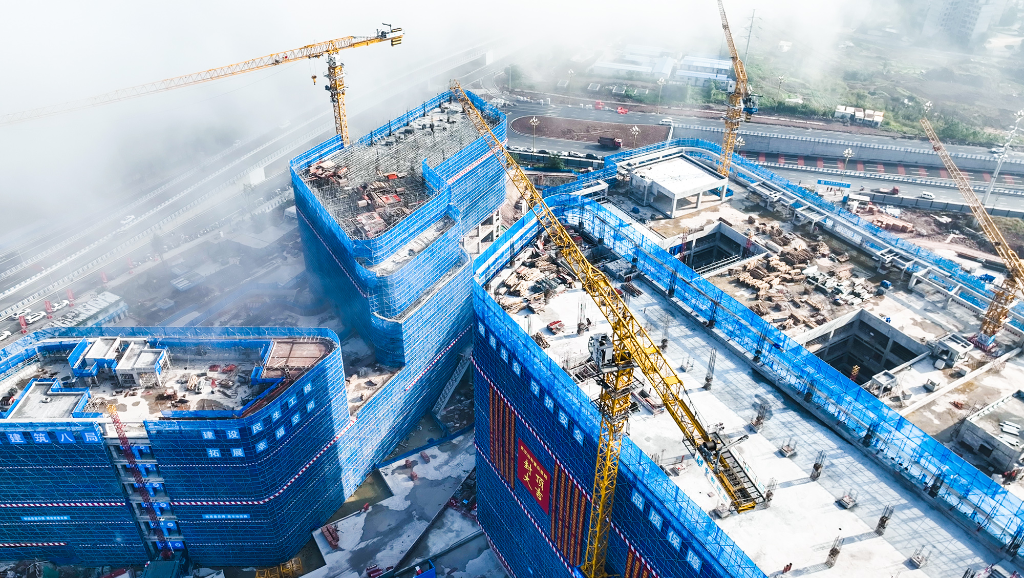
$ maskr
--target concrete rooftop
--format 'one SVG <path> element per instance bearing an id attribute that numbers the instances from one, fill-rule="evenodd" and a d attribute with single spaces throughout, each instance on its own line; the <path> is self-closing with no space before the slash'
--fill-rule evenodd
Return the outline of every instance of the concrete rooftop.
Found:
<path id="1" fill-rule="evenodd" d="M 734 448 L 734 453 L 747 463 L 762 488 L 773 478 L 779 484 L 771 507 L 715 521 L 767 574 L 773 574 L 792 561 L 797 576 L 825 570 L 824 561 L 834 539 L 841 536 L 846 541 L 836 566 L 828 571 L 831 576 L 852 577 L 902 575 L 960 578 L 967 566 L 982 567 L 999 559 L 974 537 L 908 489 L 894 475 L 751 372 L 749 366 L 713 340 L 676 305 L 659 296 L 645 281 L 633 281 L 643 294 L 628 298 L 628 305 L 656 342 L 668 338 L 667 358 L 673 367 L 689 369 L 680 373 L 686 392 L 682 400 L 692 407 L 706 426 L 719 424 L 726 441 L 748 433 L 751 438 Z M 590 334 L 610 332 L 610 328 L 589 296 L 581 289 L 570 289 L 556 295 L 539 315 L 526 308 L 512 316 L 526 332 L 541 333 L 550 345 L 545 351 L 563 367 L 573 367 L 588 358 L 587 345 Z M 667 412 L 656 415 L 644 407 L 630 419 L 629 438 L 642 450 L 666 465 L 681 470 L 669 478 L 707 512 L 718 506 L 719 498 L 685 449 L 677 427 Z M 884 536 L 877 536 L 873 530 L 884 506 L 891 504 L 897 510 Z M 718 348 L 714 383 L 710 392 L 701 389 L 711 348 Z M 767 422 L 758 433 L 747 426 L 762 401 L 770 405 Z M 819 450 L 827 453 L 826 473 L 813 483 L 808 476 Z M 929 560 L 923 569 L 913 569 L 907 559 L 922 546 L 929 547 Z M 590 330 L 579 337 L 574 331 L 582 304 L 583 314 L 593 322 Z M 837 506 L 837 499 L 852 490 L 859 492 L 853 510 Z M 792 439 L 799 447 L 796 456 L 784 459 L 777 449 Z M 566 331 L 554 336 L 544 326 L 557 319 L 566 324 Z M 599 391 L 592 380 L 579 385 L 593 400 Z M 496 275 L 490 286 L 497 288 L 513 269 L 507 268 Z"/>

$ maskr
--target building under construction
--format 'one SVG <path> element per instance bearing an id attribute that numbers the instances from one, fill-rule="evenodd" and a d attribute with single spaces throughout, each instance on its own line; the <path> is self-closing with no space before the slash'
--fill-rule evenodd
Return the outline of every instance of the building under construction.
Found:
<path id="1" fill-rule="evenodd" d="M 894 400 L 923 395 L 921 402 L 938 403 L 924 386 L 935 375 L 952 389 L 959 383 L 949 368 L 966 355 L 956 335 L 926 340 L 901 336 L 886 313 L 862 311 L 816 333 L 815 350 L 830 338 L 853 365 L 870 358 L 871 375 L 859 377 L 831 356 L 818 357 L 790 335 L 798 327 L 775 318 L 776 307 L 757 313 L 739 300 L 800 306 L 797 289 L 810 285 L 808 264 L 786 268 L 770 286 L 749 288 L 737 283 L 749 264 L 780 263 L 787 254 L 775 243 L 791 233 L 760 239 L 754 224 L 744 231 L 734 215 L 715 221 L 702 213 L 700 230 L 658 234 L 635 216 L 647 216 L 642 197 L 608 191 L 629 182 L 634 170 L 683 156 L 712 166 L 721 148 L 703 140 L 676 140 L 606 157 L 605 168 L 545 192 L 545 200 L 589 259 L 611 278 L 634 314 L 684 380 L 676 394 L 732 452 L 731 469 L 745 473 L 734 481 L 757 505 L 738 512 L 709 464 L 685 439 L 644 376 L 631 384 L 632 415 L 622 447 L 607 556 L 608 572 L 624 576 L 768 576 L 788 568 L 806 573 L 828 568 L 842 576 L 887 576 L 910 570 L 916 575 L 957 578 L 992 565 L 1009 576 L 1024 536 L 1024 502 L 1014 476 L 972 462 L 929 434 L 927 422 Z M 584 560 L 601 421 L 595 404 L 601 389 L 603 344 L 613 329 L 529 212 L 476 260 L 474 351 L 480 523 L 511 576 L 575 576 Z M 986 286 L 952 262 L 920 248 L 737 156 L 727 198 L 742 190 L 749 213 L 738 213 L 745 223 L 785 216 L 789 230 L 826 232 L 864 254 L 875 286 L 861 297 L 831 285 L 821 291 L 851 311 L 875 308 L 889 297 L 874 297 L 879 277 L 909 288 L 900 301 L 923 309 L 942 292 L 947 304 L 979 300 Z M 1009 415 L 1012 404 L 1002 400 L 986 439 L 1015 434 L 1024 412 Z M 899 372 L 906 390 L 863 387 L 858 383 L 884 379 L 886 372 Z M 1019 363 L 1001 369 L 1007 376 L 1020 375 Z M 1002 339 L 1019 337 L 1014 319 Z M 700 261 L 705 276 L 686 266 Z M 832 260 L 836 269 L 848 270 L 842 260 Z"/>
<path id="2" fill-rule="evenodd" d="M 338 336 L 326 329 L 254 328 L 91 328 L 50 328 L 29 335 L 0 351 L 0 466 L 0 547 L 4 559 L 33 559 L 89 566 L 139 564 L 164 554 L 186 552 L 191 559 L 207 565 L 270 565 L 294 555 L 318 526 L 337 509 L 354 487 L 341 481 L 361 475 L 369 459 L 355 440 L 367 420 L 360 413 L 373 398 L 357 377 L 346 384 Z"/>
<path id="3" fill-rule="evenodd" d="M 467 349 L 472 340 L 472 265 L 464 243 L 478 251 L 494 240 L 497 208 L 505 201 L 505 174 L 456 104 L 444 93 L 344 149 L 339 136 L 291 161 L 298 216 L 311 276 L 342 310 L 350 330 L 341 341 L 331 330 L 275 328 L 52 328 L 29 335 L 0 351 L 0 480 L 5 493 L 0 505 L 0 559 L 40 559 L 91 566 L 137 563 L 182 550 L 196 563 L 212 566 L 264 566 L 277 564 L 295 554 L 414 426 L 446 385 L 454 386 L 469 363 Z M 506 120 L 498 113 L 494 131 L 503 134 Z"/>

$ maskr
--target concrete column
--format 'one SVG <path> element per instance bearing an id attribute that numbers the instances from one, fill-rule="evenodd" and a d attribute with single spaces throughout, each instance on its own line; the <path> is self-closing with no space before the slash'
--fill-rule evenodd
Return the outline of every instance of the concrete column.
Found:
<path id="1" fill-rule="evenodd" d="M 696 205 L 696 209 L 700 209 L 701 208 L 702 202 L 703 192 L 698 192 L 697 197 Z"/>

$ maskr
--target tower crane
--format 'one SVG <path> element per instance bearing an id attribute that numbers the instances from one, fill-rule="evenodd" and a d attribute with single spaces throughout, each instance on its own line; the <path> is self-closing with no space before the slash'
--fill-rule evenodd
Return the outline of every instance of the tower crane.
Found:
<path id="1" fill-rule="evenodd" d="M 995 336 L 1009 316 L 1010 308 L 1014 300 L 1024 287 L 1024 265 L 1016 253 L 1010 247 L 966 178 L 954 163 L 927 118 L 922 118 L 920 122 L 939 157 L 989 240 L 1007 268 L 1007 273 L 1002 283 L 994 288 L 994 295 L 983 317 L 979 332 L 971 341 L 986 351 L 992 348 Z"/>
<path id="2" fill-rule="evenodd" d="M 112 421 L 118 436 L 121 450 L 128 464 L 135 483 L 139 487 L 143 502 L 143 506 L 146 512 L 153 530 L 156 535 L 158 548 L 162 559 L 170 559 L 173 555 L 169 542 L 166 538 L 152 502 L 149 496 L 141 470 L 131 449 L 131 444 L 127 437 L 124 426 L 119 417 L 116 404 L 108 404 L 107 411 Z"/>
<path id="3" fill-rule="evenodd" d="M 626 305 L 604 273 L 590 262 L 545 202 L 541 194 L 491 130 L 483 116 L 457 81 L 451 80 L 451 89 L 469 118 L 504 168 L 507 175 L 556 247 L 612 327 L 612 363 L 602 368 L 609 375 L 600 381 L 601 389 L 597 403 L 601 421 L 586 550 L 582 570 L 588 578 L 604 578 L 608 576 L 605 564 L 622 439 L 627 425 L 631 402 L 630 398 L 635 369 L 639 369 L 660 397 L 666 409 L 681 431 L 690 450 L 701 453 L 713 468 L 713 472 L 738 512 L 750 511 L 763 499 L 718 435 L 710 433 L 701 422 L 695 412 L 677 397 L 676 390 L 682 388 L 682 383 L 661 351 Z"/>
<path id="4" fill-rule="evenodd" d="M 728 109 L 724 119 L 725 127 L 722 144 L 722 150 L 717 169 L 720 174 L 728 179 L 731 165 L 732 155 L 736 145 L 737 133 L 742 120 L 749 121 L 758 110 L 758 95 L 749 92 L 748 80 L 744 64 L 740 58 L 729 26 L 723 0 L 718 0 L 718 4 L 722 26 L 729 49 L 736 79 L 734 90 L 729 96 Z"/>
<path id="5" fill-rule="evenodd" d="M 345 144 L 350 144 L 345 109 L 345 90 L 343 64 L 336 61 L 335 55 L 342 50 L 361 47 L 387 41 L 394 47 L 402 43 L 402 28 L 395 28 L 386 23 L 388 30 L 380 30 L 373 36 L 361 37 L 349 36 L 312 44 L 221 67 L 117 90 L 89 98 L 0 116 L 0 125 L 10 124 L 115 102 L 202 83 L 305 59 L 311 59 L 327 56 L 326 89 L 330 94 L 335 120 L 336 133 L 341 136 Z M 317 77 L 312 75 L 314 85 Z"/>

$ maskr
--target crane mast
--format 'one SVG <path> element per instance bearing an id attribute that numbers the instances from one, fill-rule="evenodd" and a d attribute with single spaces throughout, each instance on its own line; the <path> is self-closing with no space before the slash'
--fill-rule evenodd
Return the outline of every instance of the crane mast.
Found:
<path id="1" fill-rule="evenodd" d="M 729 95 L 728 106 L 724 121 L 725 125 L 725 130 L 723 135 L 722 152 L 719 158 L 717 170 L 724 177 L 729 178 L 732 156 L 737 138 L 737 132 L 743 119 L 749 121 L 753 114 L 757 112 L 757 96 L 749 93 L 748 80 L 744 65 L 738 53 L 728 22 L 723 0 L 718 0 L 718 4 L 722 26 L 728 46 L 736 78 L 734 91 Z"/>
<path id="2" fill-rule="evenodd" d="M 987 351 L 994 343 L 994 338 L 1009 316 L 1010 309 L 1016 296 L 1024 285 L 1024 265 L 1016 253 L 1012 250 L 967 179 L 954 163 L 927 118 L 922 118 L 920 122 L 933 146 L 933 150 L 937 153 L 957 187 L 966 201 L 985 234 L 1006 266 L 1008 271 L 1001 285 L 995 287 L 994 296 L 983 317 L 979 334 L 975 336 L 975 343 Z"/>
<path id="3" fill-rule="evenodd" d="M 312 44 L 290 50 L 279 52 L 229 65 L 117 90 L 89 98 L 0 116 L 0 126 L 110 103 L 194 85 L 301 60 L 328 56 L 328 83 L 325 88 L 330 92 L 337 134 L 341 135 L 345 145 L 349 144 L 344 96 L 343 65 L 336 62 L 334 56 L 342 50 L 361 47 L 388 41 L 394 46 L 401 44 L 403 36 L 401 28 L 394 28 L 388 25 L 388 30 L 380 30 L 373 36 L 363 37 L 349 36 Z"/>
<path id="4" fill-rule="evenodd" d="M 608 376 L 603 380 L 597 406 L 602 417 L 588 531 L 588 539 L 582 570 L 589 578 L 608 577 L 605 564 L 622 439 L 630 411 L 630 398 L 635 369 L 639 369 L 658 394 L 690 447 L 704 454 L 717 479 L 739 513 L 753 509 L 761 495 L 754 496 L 742 483 L 741 473 L 730 464 L 730 455 L 719 439 L 709 434 L 692 409 L 677 397 L 676 392 L 683 385 L 662 352 L 628 308 L 605 274 L 590 262 L 548 206 L 540 193 L 491 130 L 486 121 L 457 81 L 452 80 L 451 88 L 467 115 L 503 166 L 510 180 L 527 203 L 543 228 L 612 327 L 613 364 L 604 368 Z"/>

